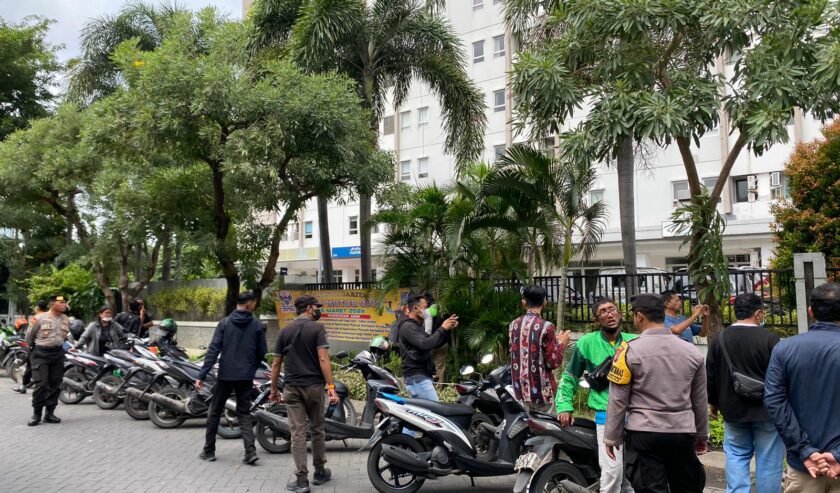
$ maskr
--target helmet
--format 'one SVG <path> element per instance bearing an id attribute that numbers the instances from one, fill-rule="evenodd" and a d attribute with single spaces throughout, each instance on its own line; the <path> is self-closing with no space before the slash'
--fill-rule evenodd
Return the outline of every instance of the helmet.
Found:
<path id="1" fill-rule="evenodd" d="M 83 321 L 78 319 L 73 319 L 70 323 L 70 332 L 77 341 L 81 337 L 84 332 L 85 327 Z"/>
<path id="2" fill-rule="evenodd" d="M 159 327 L 161 331 L 164 336 L 169 337 L 177 333 L 177 324 L 172 318 L 167 318 L 162 320 Z"/>
<path id="3" fill-rule="evenodd" d="M 375 336 L 370 342 L 369 347 L 371 351 L 375 354 L 380 354 L 387 351 L 389 347 L 389 343 L 387 338 L 383 336 Z"/>

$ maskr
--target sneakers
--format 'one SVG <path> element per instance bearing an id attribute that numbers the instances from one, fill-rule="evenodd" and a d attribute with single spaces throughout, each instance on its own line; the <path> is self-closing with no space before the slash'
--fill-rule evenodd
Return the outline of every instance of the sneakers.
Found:
<path id="1" fill-rule="evenodd" d="M 14 391 L 21 394 L 25 394 L 27 393 L 27 389 L 25 385 L 21 384 L 17 385 L 12 387 L 13 392 Z"/>
<path id="2" fill-rule="evenodd" d="M 305 478 L 297 478 L 286 484 L 286 490 L 295 493 L 310 493 L 309 481 Z"/>
<path id="3" fill-rule="evenodd" d="M 215 453 L 213 452 L 202 451 L 199 456 L 200 459 L 208 462 L 212 462 L 216 460 Z"/>
<path id="4" fill-rule="evenodd" d="M 254 466 L 259 459 L 255 452 L 249 452 L 251 453 L 246 453 L 242 463 Z"/>
<path id="5" fill-rule="evenodd" d="M 330 469 L 326 468 L 316 469 L 313 475 L 313 479 L 312 483 L 315 485 L 321 485 L 327 482 L 331 479 L 331 473 Z"/>

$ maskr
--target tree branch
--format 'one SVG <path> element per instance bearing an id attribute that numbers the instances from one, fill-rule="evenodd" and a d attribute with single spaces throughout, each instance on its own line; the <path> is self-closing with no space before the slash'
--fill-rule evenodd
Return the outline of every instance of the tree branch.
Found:
<path id="1" fill-rule="evenodd" d="M 710 195 L 710 199 L 716 202 L 718 198 L 720 198 L 724 185 L 729 177 L 732 168 L 740 153 L 747 143 L 747 139 L 744 132 L 741 132 L 738 138 L 727 156 L 717 180 L 715 186 Z"/>
<path id="2" fill-rule="evenodd" d="M 691 195 L 695 196 L 700 194 L 702 190 L 697 167 L 690 149 L 690 139 L 684 136 L 678 136 L 676 139 L 686 172 Z"/>

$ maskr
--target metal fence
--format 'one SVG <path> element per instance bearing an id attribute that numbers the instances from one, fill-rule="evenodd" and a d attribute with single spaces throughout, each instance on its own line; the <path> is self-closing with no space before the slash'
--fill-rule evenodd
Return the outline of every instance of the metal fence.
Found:
<path id="1" fill-rule="evenodd" d="M 363 282 L 350 282 L 328 283 L 317 283 L 307 284 L 304 286 L 305 290 L 310 291 L 341 290 L 364 289 L 375 288 L 378 284 L 375 282 Z"/>

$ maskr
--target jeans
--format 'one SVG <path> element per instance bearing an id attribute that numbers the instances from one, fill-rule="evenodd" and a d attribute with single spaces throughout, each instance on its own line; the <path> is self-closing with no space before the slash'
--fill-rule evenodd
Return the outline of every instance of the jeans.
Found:
<path id="1" fill-rule="evenodd" d="M 628 478 L 624 474 L 623 446 L 614 450 L 615 460 L 610 459 L 607 455 L 605 445 L 603 441 L 605 424 L 597 424 L 596 428 L 598 448 L 599 464 L 601 468 L 600 485 L 600 493 L 633 493 L 633 489 Z"/>
<path id="2" fill-rule="evenodd" d="M 206 424 L 204 452 L 215 452 L 216 438 L 220 421 L 225 408 L 225 403 L 232 393 L 236 396 L 236 411 L 246 454 L 254 454 L 256 451 L 254 442 L 255 438 L 252 423 L 252 417 L 250 413 L 252 384 L 252 380 L 218 380 L 215 386 L 213 397 L 211 401 Z"/>
<path id="3" fill-rule="evenodd" d="M 312 445 L 313 465 L 316 471 L 321 470 L 327 462 L 325 447 L 325 396 L 323 384 L 315 384 L 309 386 L 301 387 L 286 385 L 284 389 L 284 395 L 291 433 L 291 450 L 295 467 L 295 474 L 299 480 L 306 479 L 308 474 L 307 461 L 307 421 Z"/>
<path id="4" fill-rule="evenodd" d="M 725 429 L 724 450 L 726 457 L 726 480 L 728 493 L 750 493 L 750 462 L 754 454 L 756 458 L 756 492 L 761 493 L 779 493 L 781 488 L 785 450 L 784 444 L 773 423 L 769 420 L 746 423 L 724 423 Z"/>
<path id="5" fill-rule="evenodd" d="M 439 401 L 439 398 L 434 387 L 433 380 L 429 377 L 424 375 L 420 376 L 411 376 L 405 377 L 405 385 L 410 397 L 430 400 L 435 401 Z M 416 434 L 407 428 L 403 428 L 402 433 L 406 435 L 417 436 Z"/>

